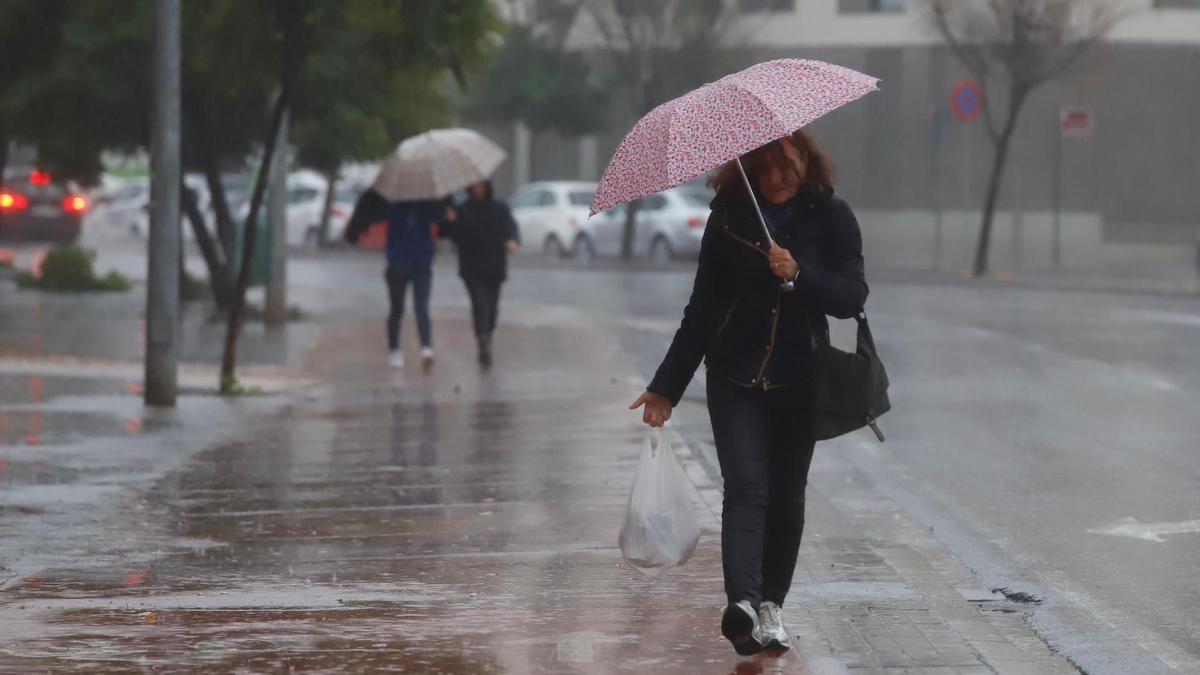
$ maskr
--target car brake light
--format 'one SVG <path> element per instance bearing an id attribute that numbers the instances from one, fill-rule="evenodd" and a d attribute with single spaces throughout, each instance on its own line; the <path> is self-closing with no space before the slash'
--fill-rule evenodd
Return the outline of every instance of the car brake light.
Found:
<path id="1" fill-rule="evenodd" d="M 688 228 L 694 229 L 703 227 L 705 223 L 704 219 L 699 217 L 692 217 L 686 223 Z"/>
<path id="2" fill-rule="evenodd" d="M 34 170 L 30 176 L 30 183 L 33 185 L 49 185 L 51 182 L 51 178 L 50 174 L 38 170 Z"/>
<path id="3" fill-rule="evenodd" d="M 0 211 L 9 212 L 23 210 L 28 207 L 28 201 L 26 197 L 18 193 L 5 191 L 7 192 L 0 192 Z"/>
<path id="4" fill-rule="evenodd" d="M 87 200 L 81 196 L 76 195 L 74 196 L 68 196 L 63 203 L 63 209 L 68 212 L 76 214 L 81 214 L 85 212 L 87 208 Z"/>

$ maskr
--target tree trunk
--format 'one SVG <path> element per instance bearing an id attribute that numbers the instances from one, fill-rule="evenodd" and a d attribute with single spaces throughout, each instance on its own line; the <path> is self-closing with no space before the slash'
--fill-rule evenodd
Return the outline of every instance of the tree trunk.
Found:
<path id="1" fill-rule="evenodd" d="M 4 173 L 7 167 L 9 144 L 9 140 L 6 133 L 3 129 L 0 129 L 0 183 L 3 182 Z"/>
<path id="2" fill-rule="evenodd" d="M 334 171 L 326 175 L 327 183 L 327 192 L 323 202 L 319 225 L 318 247 L 323 248 L 327 247 L 329 242 L 329 227 L 331 210 L 334 200 L 338 172 Z"/>
<path id="3" fill-rule="evenodd" d="M 973 271 L 974 277 L 982 277 L 987 273 L 990 242 L 996 207 L 1009 152 L 1011 140 L 1017 125 L 1018 119 L 1027 94 L 1014 92 L 1011 101 L 1003 130 L 996 142 L 992 168 L 982 214 L 982 223 L 976 249 Z"/>
<path id="4" fill-rule="evenodd" d="M 220 389 L 223 394 L 233 393 L 236 388 L 236 350 L 245 308 L 245 295 L 253 262 L 259 212 L 262 205 L 281 127 L 288 109 L 296 77 L 303 66 L 306 55 L 302 34 L 303 26 L 301 12 L 304 4 L 293 2 L 286 2 L 279 5 L 282 32 L 280 90 L 273 109 L 259 171 L 257 175 L 243 232 L 242 255 L 228 315 L 220 379 Z"/>
<path id="5" fill-rule="evenodd" d="M 182 205 L 208 269 L 211 291 L 218 308 L 225 309 L 229 302 L 229 273 L 227 265 L 208 230 L 203 216 L 196 202 L 194 192 L 183 185 L 182 190 Z"/>
<path id="6" fill-rule="evenodd" d="M 279 131 L 290 96 L 290 87 L 286 80 L 275 103 L 269 130 L 243 231 L 242 254 L 228 314 L 220 378 L 220 389 L 222 393 L 231 393 L 236 385 L 236 349 L 245 307 L 245 296 L 249 281 L 254 254 L 258 216 L 261 208 Z"/>
<path id="7" fill-rule="evenodd" d="M 208 122 L 202 110 L 197 105 L 191 105 L 187 111 L 191 129 L 195 137 L 194 148 L 199 158 L 209 191 L 215 220 L 216 233 L 226 261 L 232 261 L 235 247 L 235 232 L 226 194 L 221 179 L 218 161 L 214 152 Z M 229 286 L 233 279 L 227 279 L 224 285 Z"/>
<path id="8" fill-rule="evenodd" d="M 537 141 L 540 131 L 529 127 L 528 164 L 528 182 L 534 182 L 537 180 L 536 175 L 536 155 Z"/>
<path id="9" fill-rule="evenodd" d="M 633 259 L 635 238 L 636 232 L 636 218 L 641 205 L 641 200 L 636 200 L 627 204 L 625 221 L 623 226 L 621 244 L 621 257 L 624 261 Z"/>

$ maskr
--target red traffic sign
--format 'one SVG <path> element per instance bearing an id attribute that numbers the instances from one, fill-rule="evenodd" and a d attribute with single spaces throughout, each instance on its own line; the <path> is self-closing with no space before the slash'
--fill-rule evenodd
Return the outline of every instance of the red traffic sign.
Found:
<path id="1" fill-rule="evenodd" d="M 1089 108 L 1065 108 L 1060 109 L 1060 130 L 1063 136 L 1078 137 L 1087 137 L 1091 135 L 1094 127 L 1094 112 Z"/>
<path id="2" fill-rule="evenodd" d="M 968 123 L 977 120 L 983 112 L 986 101 L 983 89 L 979 84 L 971 80 L 962 80 L 955 85 L 950 96 L 950 103 L 952 111 L 960 121 Z"/>

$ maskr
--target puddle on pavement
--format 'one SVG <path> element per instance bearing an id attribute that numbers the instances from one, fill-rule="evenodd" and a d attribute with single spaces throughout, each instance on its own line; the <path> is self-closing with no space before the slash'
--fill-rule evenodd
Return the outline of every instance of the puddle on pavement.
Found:
<path id="1" fill-rule="evenodd" d="M 0 487 L 15 485 L 62 485 L 76 482 L 81 474 L 79 470 L 68 467 L 36 460 L 20 459 L 6 459 L 0 454 Z"/>
<path id="2" fill-rule="evenodd" d="M 72 670 L 129 665 L 142 668 L 274 671 L 290 669 L 447 673 L 560 671 L 575 661 L 621 659 L 629 672 L 653 672 L 683 658 L 733 664 L 711 612 L 718 605 L 719 579 L 691 576 L 716 564 L 715 534 L 705 534 L 707 564 L 650 581 L 621 563 L 615 533 L 641 435 L 635 421 L 615 427 L 612 416 L 579 413 L 597 401 L 558 396 L 559 384 L 509 401 L 488 400 L 495 392 L 413 388 L 380 392 L 380 397 L 282 421 L 251 436 L 200 453 L 145 494 L 146 502 L 171 535 L 210 543 L 190 551 L 168 548 L 145 564 L 78 570 L 64 567 L 8 586 L 0 596 L 8 612 L 44 623 L 8 653 L 34 669 Z M 656 592 L 684 602 L 665 606 L 644 600 Z M 594 633 L 570 633 L 585 622 Z"/>
<path id="3" fill-rule="evenodd" d="M 0 410 L 0 454 L 4 453 L 4 446 L 65 445 L 85 439 L 108 436 L 121 436 L 146 432 L 148 424 L 139 417 L 124 417 L 102 413 L 47 410 Z M 153 423 L 149 423 L 150 428 L 156 428 Z"/>
<path id="4" fill-rule="evenodd" d="M 23 404 L 43 402 L 66 396 L 125 395 L 132 395 L 129 381 L 121 378 L 81 377 L 59 376 L 47 377 L 26 374 L 0 373 L 0 406 L 7 404 Z"/>

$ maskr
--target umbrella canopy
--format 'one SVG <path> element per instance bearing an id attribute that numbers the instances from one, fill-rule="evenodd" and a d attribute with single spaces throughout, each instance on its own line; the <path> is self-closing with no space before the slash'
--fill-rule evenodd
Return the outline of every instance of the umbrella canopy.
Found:
<path id="1" fill-rule="evenodd" d="M 442 198 L 477 182 L 488 179 L 507 156 L 504 150 L 490 140 L 473 130 L 461 128 L 433 130 L 405 139 L 385 161 L 373 185 L 373 189 L 389 201 L 404 201 Z"/>
<path id="2" fill-rule="evenodd" d="M 826 114 L 877 89 L 878 79 L 847 68 L 815 60 L 783 59 L 761 63 L 708 84 L 661 105 L 639 120 L 619 145 L 603 175 L 591 205 L 590 215 L 679 185 L 763 145 L 790 134 Z"/>

